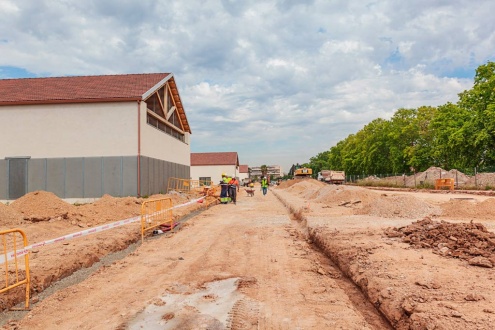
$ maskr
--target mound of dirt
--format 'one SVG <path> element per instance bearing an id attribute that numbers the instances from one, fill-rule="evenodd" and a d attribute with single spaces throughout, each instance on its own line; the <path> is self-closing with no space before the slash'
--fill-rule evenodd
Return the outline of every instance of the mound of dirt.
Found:
<path id="1" fill-rule="evenodd" d="M 325 184 L 316 180 L 293 180 L 297 182 L 296 183 L 285 189 L 289 192 L 294 195 L 298 195 L 304 198 L 311 198 L 312 195 L 317 191 L 322 188 Z"/>
<path id="2" fill-rule="evenodd" d="M 489 187 L 495 187 L 495 173 L 479 173 L 475 176 L 469 177 L 465 184 L 467 186 Z"/>
<path id="3" fill-rule="evenodd" d="M 400 228 L 387 228 L 384 233 L 389 237 L 401 237 L 403 242 L 405 242 L 416 248 L 429 248 L 433 250 L 433 253 L 448 257 L 457 258 L 467 260 L 470 265 L 491 268 L 495 265 L 495 233 L 490 232 L 480 223 L 451 223 L 443 221 L 434 221 L 427 217 L 419 221 L 414 222 L 410 225 Z"/>
<path id="4" fill-rule="evenodd" d="M 6 226 L 15 226 L 21 224 L 23 219 L 23 215 L 12 208 L 0 202 L 0 225 L 1 227 Z"/>
<path id="5" fill-rule="evenodd" d="M 67 219 L 69 214 L 75 210 L 75 206 L 65 202 L 54 194 L 50 192 L 42 191 L 36 191 L 27 194 L 16 200 L 8 207 L 10 207 L 23 215 L 24 220 L 35 222 L 46 221 L 58 218 Z"/>
<path id="6" fill-rule="evenodd" d="M 279 189 L 284 189 L 288 188 L 297 183 L 298 183 L 298 180 L 294 180 L 295 179 L 291 180 L 283 181 L 276 187 Z"/>
<path id="7" fill-rule="evenodd" d="M 391 195 L 381 194 L 380 196 L 372 201 L 365 204 L 363 206 L 357 213 L 388 218 L 394 218 L 394 217 L 415 219 L 427 216 L 435 216 L 441 214 L 441 209 L 413 196 Z"/>
<path id="8" fill-rule="evenodd" d="M 329 185 L 319 190 L 314 196 L 315 201 L 328 205 L 336 204 L 341 205 L 345 203 L 354 205 L 359 204 L 363 205 L 368 204 L 380 197 L 379 194 L 370 190 L 358 187 L 350 186 L 343 186 Z"/>
<path id="9" fill-rule="evenodd" d="M 74 208 L 72 214 L 75 221 L 83 221 L 87 222 L 88 226 L 91 226 L 117 220 L 129 218 L 130 216 L 136 216 L 140 214 L 140 210 L 139 206 L 142 202 L 140 198 L 132 197 L 113 197 L 109 195 L 104 195 L 98 200 L 92 203 L 81 205 Z"/>
<path id="10" fill-rule="evenodd" d="M 452 200 L 441 205 L 442 211 L 442 216 L 455 219 L 493 219 L 495 216 L 495 198 L 490 198 L 481 202 L 477 202 L 473 200 Z"/>

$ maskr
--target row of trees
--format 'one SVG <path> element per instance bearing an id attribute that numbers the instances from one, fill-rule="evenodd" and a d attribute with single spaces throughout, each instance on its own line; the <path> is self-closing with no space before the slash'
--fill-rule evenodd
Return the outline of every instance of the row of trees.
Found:
<path id="1" fill-rule="evenodd" d="M 456 104 L 448 103 L 437 107 L 423 106 L 416 109 L 408 109 L 402 108 L 396 111 L 390 120 L 375 119 L 358 132 L 350 135 L 329 150 L 318 154 L 310 159 L 310 163 L 304 165 L 312 168 L 314 173 L 324 169 L 345 170 L 347 174 L 409 173 L 413 170 L 422 171 L 434 165 L 449 170 L 454 168 L 459 169 L 495 166 L 495 62 L 489 62 L 477 68 L 473 88 L 459 94 L 459 100 Z"/>

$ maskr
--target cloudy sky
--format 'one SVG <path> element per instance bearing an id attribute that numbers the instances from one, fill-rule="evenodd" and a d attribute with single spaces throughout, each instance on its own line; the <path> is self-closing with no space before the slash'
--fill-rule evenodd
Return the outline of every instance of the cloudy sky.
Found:
<path id="1" fill-rule="evenodd" d="M 387 119 L 399 108 L 457 102 L 457 94 L 472 87 L 475 68 L 495 58 L 495 0 L 380 0 L 376 1 L 356 0 L 122 0 L 0 0 L 0 78 L 34 77 L 161 72 L 173 72 L 192 130 L 191 152 L 238 151 L 241 164 L 254 166 L 280 164 L 286 172 L 292 164 L 306 162 L 378 117 Z"/>

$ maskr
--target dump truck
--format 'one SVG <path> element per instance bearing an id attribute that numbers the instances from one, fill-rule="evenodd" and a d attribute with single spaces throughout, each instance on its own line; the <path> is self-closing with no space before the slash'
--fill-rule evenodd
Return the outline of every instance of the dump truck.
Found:
<path id="1" fill-rule="evenodd" d="M 330 170 L 321 170 L 318 174 L 317 178 L 320 182 L 321 181 L 329 183 L 330 179 Z"/>
<path id="2" fill-rule="evenodd" d="M 318 180 L 321 181 L 331 184 L 343 184 L 345 181 L 345 172 L 343 171 L 325 170 L 321 170 L 318 174 Z"/>

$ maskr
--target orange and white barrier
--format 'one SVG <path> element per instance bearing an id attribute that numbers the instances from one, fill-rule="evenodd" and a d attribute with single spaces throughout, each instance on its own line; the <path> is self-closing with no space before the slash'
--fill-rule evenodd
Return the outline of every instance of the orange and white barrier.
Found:
<path id="1" fill-rule="evenodd" d="M 48 245 L 60 242 L 68 241 L 75 238 L 86 236 L 92 234 L 98 233 L 103 231 L 115 228 L 132 223 L 141 221 L 141 216 L 134 217 L 95 227 L 74 233 L 66 235 L 56 238 L 39 242 L 25 247 L 22 249 L 5 253 L 3 258 L 0 257 L 0 264 L 3 264 L 13 259 L 24 255 L 34 248 L 39 248 Z M 201 198 L 190 201 L 186 203 L 173 206 L 171 209 L 175 209 L 197 203 L 206 197 L 201 197 Z M 169 210 L 162 210 L 155 213 L 166 212 Z M 151 214 L 146 216 L 151 216 Z"/>

